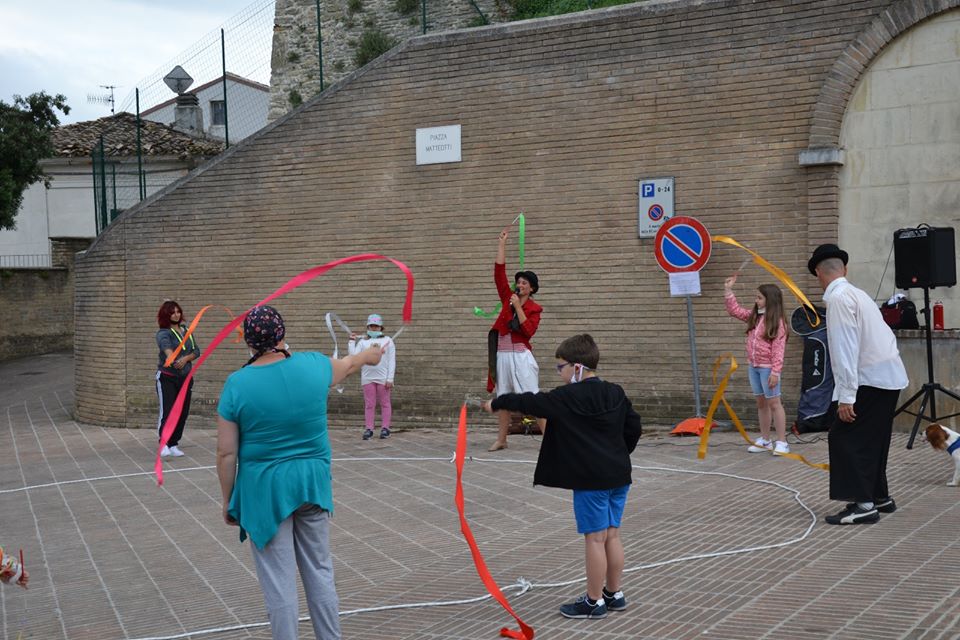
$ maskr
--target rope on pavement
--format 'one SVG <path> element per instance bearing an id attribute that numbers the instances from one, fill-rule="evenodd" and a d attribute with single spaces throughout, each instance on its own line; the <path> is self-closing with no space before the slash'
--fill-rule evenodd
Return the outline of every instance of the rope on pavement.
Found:
<path id="1" fill-rule="evenodd" d="M 631 465 L 634 470 L 724 477 L 742 481 L 768 485 L 791 493 L 795 501 L 811 518 L 805 531 L 799 536 L 780 542 L 707 553 L 684 556 L 651 563 L 639 564 L 623 570 L 625 574 L 691 561 L 750 553 L 783 547 L 799 543 L 809 536 L 817 521 L 815 513 L 802 501 L 798 490 L 778 482 L 716 471 L 689 470 L 666 467 Z M 470 604 L 484 601 L 492 597 L 488 594 L 472 598 L 388 605 L 340 611 L 339 616 L 345 616 L 384 611 Z M 269 622 L 255 623 L 200 629 L 172 635 L 143 637 L 129 640 L 175 640 L 240 630 L 267 627 Z M 585 576 L 568 581 L 538 583 L 519 577 L 514 584 L 504 587 L 502 592 L 515 591 L 518 596 L 534 589 L 550 589 L 568 586 L 584 582 Z M 332 459 L 337 462 L 372 461 L 378 462 L 397 461 L 440 461 L 451 462 L 449 457 L 349 457 Z M 468 457 L 467 460 L 483 463 L 510 464 L 535 464 L 535 460 Z M 52 483 L 16 490 L 24 490 L 56 485 Z M 179 470 L 184 471 L 215 468 L 211 466 Z M 309 616 L 301 616 L 298 621 L 305 622 L 310 620 Z M 131 475 L 150 475 L 150 471 L 142 474 L 126 474 Z M 107 476 L 96 480 L 111 478 Z"/>

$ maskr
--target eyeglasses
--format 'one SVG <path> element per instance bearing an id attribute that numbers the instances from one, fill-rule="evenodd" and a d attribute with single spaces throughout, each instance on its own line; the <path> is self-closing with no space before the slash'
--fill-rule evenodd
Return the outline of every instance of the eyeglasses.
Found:
<path id="1" fill-rule="evenodd" d="M 558 374 L 562 374 L 563 369 L 567 366 L 571 366 L 575 363 L 565 362 L 561 364 L 557 364 L 556 367 Z"/>

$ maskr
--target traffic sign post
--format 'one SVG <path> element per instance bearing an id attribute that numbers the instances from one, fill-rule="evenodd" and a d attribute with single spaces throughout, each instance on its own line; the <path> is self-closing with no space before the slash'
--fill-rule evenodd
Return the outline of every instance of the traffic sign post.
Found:
<path id="1" fill-rule="evenodd" d="M 668 219 L 658 230 L 654 242 L 654 253 L 658 264 L 673 279 L 682 274 L 697 274 L 696 292 L 699 292 L 699 272 L 706 264 L 710 258 L 712 243 L 710 236 L 703 224 L 691 217 L 679 216 Z M 696 417 L 682 421 L 672 433 L 700 433 L 704 427 L 699 379 L 699 372 L 691 296 L 688 292 L 685 296 L 693 378 Z"/>

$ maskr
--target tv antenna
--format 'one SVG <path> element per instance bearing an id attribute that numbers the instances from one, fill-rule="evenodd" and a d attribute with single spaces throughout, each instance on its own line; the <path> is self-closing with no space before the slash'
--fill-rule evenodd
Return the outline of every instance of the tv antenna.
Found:
<path id="1" fill-rule="evenodd" d="M 115 102 L 114 89 L 118 87 L 114 85 L 98 85 L 104 89 L 109 90 L 109 94 L 105 93 L 99 94 L 88 94 L 87 99 L 87 103 L 108 104 L 110 105 L 111 116 L 115 113 Z"/>

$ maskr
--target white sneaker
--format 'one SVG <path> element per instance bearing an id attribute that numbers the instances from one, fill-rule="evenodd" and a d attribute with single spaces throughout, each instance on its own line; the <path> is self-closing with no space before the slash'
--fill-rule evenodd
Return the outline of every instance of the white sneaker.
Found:
<path id="1" fill-rule="evenodd" d="M 777 441 L 774 446 L 773 455 L 781 455 L 790 453 L 790 449 L 788 443 L 784 441 Z"/>
<path id="2" fill-rule="evenodd" d="M 162 456 L 160 457 L 168 457 L 172 455 L 171 450 L 168 446 L 164 446 L 161 451 L 160 455 Z"/>
<path id="3" fill-rule="evenodd" d="M 170 455 L 174 456 L 175 457 L 180 457 L 186 455 L 176 445 L 169 448 Z"/>
<path id="4" fill-rule="evenodd" d="M 748 447 L 748 452 L 754 453 L 765 452 L 769 451 L 774 447 L 771 441 L 762 437 L 761 437 L 756 440 L 754 444 Z"/>

